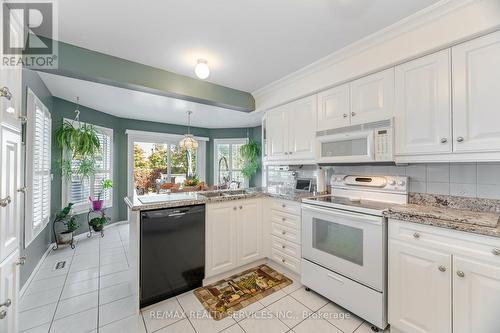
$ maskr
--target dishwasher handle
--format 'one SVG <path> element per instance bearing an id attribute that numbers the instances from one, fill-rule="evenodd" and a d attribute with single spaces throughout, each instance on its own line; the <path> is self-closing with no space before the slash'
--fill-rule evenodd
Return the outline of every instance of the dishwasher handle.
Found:
<path id="1" fill-rule="evenodd" d="M 189 214 L 199 213 L 204 211 L 204 207 L 196 206 L 185 206 L 183 207 L 170 208 L 147 211 L 143 211 L 141 214 L 142 219 L 155 219 L 159 218 L 178 217 L 183 216 Z"/>

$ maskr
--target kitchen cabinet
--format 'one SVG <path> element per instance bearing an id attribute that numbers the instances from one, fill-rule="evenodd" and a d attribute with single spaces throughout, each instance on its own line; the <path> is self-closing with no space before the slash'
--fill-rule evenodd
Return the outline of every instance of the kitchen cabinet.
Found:
<path id="1" fill-rule="evenodd" d="M 19 277 L 19 270 L 18 261 L 19 251 L 17 250 L 10 255 L 10 256 L 0 263 L 0 332 L 18 332 L 18 307 Z"/>
<path id="2" fill-rule="evenodd" d="M 267 126 L 266 133 L 268 137 L 268 160 L 281 161 L 313 161 L 315 156 L 316 113 L 317 103 L 316 94 L 282 106 L 268 112 L 266 116 Z"/>
<path id="3" fill-rule="evenodd" d="M 350 111 L 349 84 L 345 84 L 325 91 L 318 94 L 317 126 L 318 131 L 342 127 L 349 126 L 350 122 Z"/>
<path id="4" fill-rule="evenodd" d="M 456 46 L 452 48 L 453 68 L 453 119 L 454 151 L 461 152 L 500 151 L 500 96 L 499 92 L 500 70 L 500 31 L 493 33 Z"/>
<path id="5" fill-rule="evenodd" d="M 451 255 L 434 250 L 415 247 L 395 240 L 390 242 L 389 258 L 390 266 L 388 279 L 389 289 L 388 304 L 389 302 L 390 323 L 404 332 L 411 332 L 430 333 L 437 332 L 444 333 L 451 332 L 452 319 L 451 314 Z"/>
<path id="6" fill-rule="evenodd" d="M 456 333 L 481 332 L 500 332 L 500 318 L 496 311 L 500 306 L 500 238 L 478 235 L 430 226 L 389 220 L 389 263 L 388 268 L 389 308 L 389 322 L 395 331 L 408 333 L 417 332 L 451 332 Z"/>
<path id="7" fill-rule="evenodd" d="M 395 72 L 395 88 L 396 92 L 395 113 L 395 141 L 396 155 L 412 154 L 448 153 L 452 151 L 450 87 L 451 83 L 450 62 L 450 50 L 445 50 L 396 66 Z"/>
<path id="8" fill-rule="evenodd" d="M 500 331 L 500 317 L 497 310 L 500 305 L 500 264 L 487 263 L 474 259 L 455 256 L 453 259 L 454 272 L 453 277 L 453 321 L 454 333 L 465 333 L 474 332 L 495 333 Z"/>
<path id="9" fill-rule="evenodd" d="M 19 233 L 21 221 L 21 211 L 22 207 L 20 187 L 21 189 L 21 137 L 20 133 L 7 127 L 0 125 L 0 219 L 0 262 L 6 258 L 19 247 Z"/>
<path id="10" fill-rule="evenodd" d="M 391 118 L 393 116 L 394 102 L 394 67 L 386 70 L 363 77 L 350 83 L 351 110 L 350 115 L 350 124 L 353 125 L 367 123 Z"/>
<path id="11" fill-rule="evenodd" d="M 262 204 L 261 199 L 244 199 L 240 200 L 209 204 L 207 205 L 206 222 L 206 258 L 205 277 L 211 277 L 231 270 L 262 258 L 264 257 L 262 242 Z"/>

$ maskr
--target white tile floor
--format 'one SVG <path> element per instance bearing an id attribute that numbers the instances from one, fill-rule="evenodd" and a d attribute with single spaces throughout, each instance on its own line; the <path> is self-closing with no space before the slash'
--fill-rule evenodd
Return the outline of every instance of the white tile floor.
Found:
<path id="1" fill-rule="evenodd" d="M 117 225 L 106 229 L 104 238 L 97 237 L 79 240 L 75 250 L 66 248 L 51 252 L 44 261 L 28 287 L 20 305 L 20 331 L 28 333 L 80 332 L 161 333 L 214 333 L 218 332 L 231 333 L 283 333 L 287 332 L 296 333 L 348 332 L 365 333 L 371 332 L 370 325 L 357 317 L 313 292 L 307 292 L 292 274 L 270 263 L 270 265 L 288 275 L 294 280 L 293 284 L 243 309 L 237 315 L 217 321 L 207 317 L 201 304 L 191 291 L 143 309 L 141 316 L 133 315 L 132 294 L 128 271 L 128 225 Z M 66 261 L 66 268 L 59 270 L 53 270 L 54 264 L 60 261 Z"/>

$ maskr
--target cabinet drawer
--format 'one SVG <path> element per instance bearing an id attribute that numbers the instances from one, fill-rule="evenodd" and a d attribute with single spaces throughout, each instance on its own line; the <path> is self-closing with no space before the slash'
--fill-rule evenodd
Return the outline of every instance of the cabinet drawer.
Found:
<path id="1" fill-rule="evenodd" d="M 389 220 L 389 237 L 398 240 L 415 245 L 421 245 L 443 250 L 448 253 L 461 254 L 486 260 L 493 261 L 500 264 L 500 238 L 496 238 L 482 235 L 478 235 L 470 233 L 442 228 L 434 226 L 430 226 L 407 222 L 399 222 L 396 220 Z"/>
<path id="2" fill-rule="evenodd" d="M 272 248 L 271 253 L 271 259 L 291 270 L 295 272 L 300 274 L 300 260 L 296 258 L 290 256 L 278 250 Z"/>
<path id="3" fill-rule="evenodd" d="M 301 220 L 300 216 L 290 214 L 275 210 L 271 210 L 270 218 L 272 223 L 276 223 L 289 227 L 289 228 L 300 229 L 301 223 L 300 225 Z"/>
<path id="4" fill-rule="evenodd" d="M 271 228 L 272 228 L 271 233 L 271 234 L 279 237 L 288 241 L 298 244 L 300 244 L 300 230 L 292 228 L 287 227 L 277 223 L 272 223 Z"/>
<path id="5" fill-rule="evenodd" d="M 299 260 L 300 260 L 301 256 L 301 250 L 300 246 L 296 244 L 275 236 L 271 236 L 271 248 L 282 252 L 286 254 Z"/>
<path id="6" fill-rule="evenodd" d="M 299 216 L 300 216 L 301 212 L 301 207 L 300 203 L 287 200 L 282 200 L 272 199 L 270 205 L 270 209 Z"/>

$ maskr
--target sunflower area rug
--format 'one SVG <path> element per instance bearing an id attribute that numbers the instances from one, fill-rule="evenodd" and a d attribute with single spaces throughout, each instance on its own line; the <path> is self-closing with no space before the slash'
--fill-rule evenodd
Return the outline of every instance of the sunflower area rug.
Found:
<path id="1" fill-rule="evenodd" d="M 252 268 L 223 280 L 214 283 L 194 290 L 195 295 L 205 308 L 215 320 L 219 320 L 238 311 L 247 306 L 293 283 L 289 278 L 266 265 L 262 265 Z"/>

